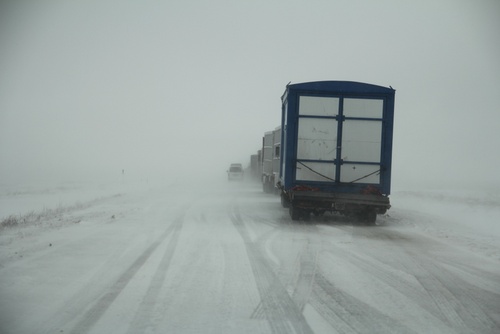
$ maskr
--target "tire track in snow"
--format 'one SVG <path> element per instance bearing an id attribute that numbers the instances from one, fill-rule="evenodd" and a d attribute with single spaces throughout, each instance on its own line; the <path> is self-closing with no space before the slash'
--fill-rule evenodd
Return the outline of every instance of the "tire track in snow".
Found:
<path id="1" fill-rule="evenodd" d="M 311 295 L 317 264 L 317 260 L 319 251 L 319 247 L 314 240 L 317 234 L 317 230 L 316 226 L 307 223 L 303 224 L 294 221 L 294 223 L 284 224 L 276 223 L 276 229 L 271 233 L 267 233 L 258 238 L 259 243 L 262 243 L 273 234 L 284 233 L 291 233 L 295 235 L 291 237 L 294 243 L 291 249 L 297 250 L 296 261 L 290 266 L 292 271 L 287 273 L 287 263 L 282 263 L 277 271 L 285 273 L 284 277 L 280 277 L 281 281 L 286 281 L 285 285 L 290 294 L 292 299 L 302 313 Z"/>
<path id="2" fill-rule="evenodd" d="M 416 243 L 411 241 L 408 236 L 395 231 L 374 229 L 364 229 L 361 233 L 364 238 L 376 238 L 389 243 L 399 251 L 394 253 L 397 258 L 397 268 L 403 269 L 415 278 L 426 293 L 425 297 L 419 298 L 416 302 L 424 299 L 433 303 L 431 307 L 435 316 L 442 320 L 445 325 L 460 333 L 499 333 L 500 325 L 489 316 L 489 309 L 484 309 L 483 302 L 477 298 L 488 294 L 471 293 L 480 289 L 458 278 L 439 264 L 439 258 L 429 253 L 426 249 L 421 249 L 431 241 L 423 239 Z M 500 306 L 499 301 L 495 305 Z"/>
<path id="3" fill-rule="evenodd" d="M 99 265 L 99 269 L 87 282 L 78 292 L 71 296 L 57 312 L 38 327 L 40 333 L 51 333 L 62 332 L 64 327 L 71 327 L 69 325 L 74 319 L 79 317 L 84 311 L 86 307 L 94 302 L 96 296 L 101 295 L 101 289 L 93 283 L 99 280 L 103 277 L 103 272 L 109 270 L 120 256 L 123 254 L 123 249 L 119 248 L 114 250 L 107 261 Z"/>
<path id="4" fill-rule="evenodd" d="M 470 299 L 474 301 L 479 308 L 490 318 L 492 322 L 496 324 L 497 332 L 500 332 L 500 280 L 499 276 L 491 272 L 487 272 L 479 268 L 475 268 L 469 264 L 461 263 L 456 260 L 452 260 L 448 259 L 440 259 L 440 266 L 447 271 L 453 281 L 455 286 L 460 288 Z"/>
<path id="5" fill-rule="evenodd" d="M 296 222 L 292 223 L 287 220 L 271 220 L 252 213 L 252 214 L 245 214 L 246 217 L 257 223 L 267 225 L 273 228 L 270 232 L 264 233 L 257 237 L 255 242 L 259 244 L 265 244 L 276 235 L 281 235 L 284 233 L 294 233 L 298 232 L 297 238 L 292 237 L 294 244 L 292 249 L 298 249 L 296 259 L 291 268 L 292 272 L 288 271 L 289 267 L 289 263 L 281 263 L 280 268 L 276 269 L 278 277 L 299 309 L 302 313 L 310 297 L 317 264 L 317 258 L 319 251 L 317 245 L 307 236 L 304 233 L 314 236 L 317 232 L 316 226 L 307 223 L 303 224 Z M 254 311 L 255 317 L 262 317 L 262 306 Z M 281 271 L 284 274 L 280 275 Z"/>
<path id="6" fill-rule="evenodd" d="M 303 311 L 310 298 L 312 292 L 313 284 L 316 278 L 317 262 L 318 250 L 308 242 L 299 254 L 298 265 L 299 275 L 298 273 L 298 278 L 294 285 L 294 290 L 292 296 L 292 298 L 300 310 Z"/>
<path id="7" fill-rule="evenodd" d="M 316 283 L 313 288 L 313 298 L 310 303 L 330 324 L 340 332 L 372 332 L 364 329 L 372 327 L 371 322 L 379 322 L 379 318 L 392 325 L 389 327 L 400 328 L 402 332 L 411 332 L 412 330 L 403 326 L 401 322 L 387 314 L 378 311 L 371 306 L 357 299 L 346 292 L 339 289 L 321 274 L 318 279 L 320 283 L 320 288 Z M 400 258 L 397 251 L 390 254 L 389 263 L 385 263 L 378 252 L 364 251 L 355 245 L 357 252 L 350 252 L 349 248 L 341 247 L 333 243 L 329 243 L 328 248 L 323 247 L 323 254 L 329 253 L 335 258 L 340 258 L 358 268 L 369 277 L 372 277 L 381 283 L 405 297 L 441 321 L 444 319 L 435 314 L 439 314 L 439 308 L 429 296 L 427 292 L 413 279 L 408 279 L 412 275 L 398 275 L 405 260 Z M 355 328 L 350 328 L 350 319 L 346 315 L 350 309 L 374 315 L 375 319 L 363 318 L 367 323 L 354 324 Z M 354 231 L 343 226 L 339 229 L 348 231 L 358 236 L 381 232 L 369 232 L 379 228 L 365 227 L 354 227 Z M 325 292 L 321 292 L 321 287 L 328 289 L 329 285 L 334 292 L 330 294 L 330 298 Z M 388 326 L 385 330 L 379 327 L 379 332 L 399 332 L 400 330 L 391 330 Z M 443 324 L 442 329 L 449 330 L 449 326 Z M 367 256 L 362 256 L 355 254 L 358 252 Z M 322 279 L 329 284 L 322 283 Z M 337 301 L 334 296 L 340 297 Z M 351 302 L 356 304 L 350 306 Z M 361 310 L 367 308 L 366 312 Z"/>
<path id="8" fill-rule="evenodd" d="M 347 293 L 339 289 L 326 279 L 322 273 L 318 272 L 315 276 L 311 304 L 336 331 L 340 333 L 415 333 L 415 332 L 371 306 L 359 300 Z"/>
<path id="9" fill-rule="evenodd" d="M 438 307 L 444 319 L 450 327 L 459 332 L 482 333 L 496 333 L 500 332 L 500 326 L 491 319 L 481 305 L 482 303 L 477 301 L 475 295 L 470 292 L 472 291 L 470 284 L 458 279 L 454 275 L 443 268 L 438 266 L 429 258 L 425 261 L 413 252 L 407 251 L 407 253 L 412 260 L 410 270 Z M 500 305 L 497 301 L 497 307 Z"/>
<path id="10" fill-rule="evenodd" d="M 389 286 L 403 295 L 407 297 L 424 309 L 432 309 L 433 304 L 426 300 L 427 294 L 421 289 L 403 278 L 393 274 L 378 258 L 364 258 L 331 244 L 329 252 L 336 256 L 344 259 L 358 268 Z"/>
<path id="11" fill-rule="evenodd" d="M 177 246 L 183 222 L 184 216 L 181 216 L 175 220 L 171 228 L 173 229 L 171 238 L 160 263 L 151 281 L 150 285 L 128 330 L 127 333 L 133 334 L 138 333 L 144 333 L 155 328 L 156 324 L 153 323 L 156 315 L 157 319 L 161 321 L 161 315 L 155 314 L 154 310 L 159 293 L 164 284 L 165 278 L 169 267 Z"/>
<path id="12" fill-rule="evenodd" d="M 258 291 L 261 297 L 261 301 L 252 315 L 253 318 L 259 314 L 265 316 L 273 333 L 313 333 L 302 313 L 281 283 L 268 262 L 255 243 L 253 243 L 250 237 L 236 206 L 230 215 L 230 219 L 244 241 L 249 260 L 254 276 Z"/>
<path id="13" fill-rule="evenodd" d="M 151 255 L 166 238 L 178 228 L 179 220 L 182 224 L 182 218 L 176 220 L 177 223 L 171 224 L 158 239 L 139 256 L 122 274 L 108 291 L 97 300 L 91 308 L 87 310 L 83 316 L 76 324 L 71 331 L 71 333 L 80 334 L 89 332 L 91 328 L 95 325 L 104 314 L 106 310 L 110 307 L 118 296 L 141 268 Z"/>

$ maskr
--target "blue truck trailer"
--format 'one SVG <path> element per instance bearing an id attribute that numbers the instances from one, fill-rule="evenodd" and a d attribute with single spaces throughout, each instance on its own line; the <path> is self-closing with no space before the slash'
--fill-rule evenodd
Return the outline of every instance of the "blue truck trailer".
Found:
<path id="1" fill-rule="evenodd" d="M 377 214 L 384 214 L 390 207 L 391 168 L 395 89 L 365 83 L 346 81 L 319 81 L 287 85 L 282 98 L 281 147 L 279 181 L 276 186 L 280 189 L 281 204 L 289 209 L 292 220 L 308 219 L 310 214 L 321 215 L 327 212 L 337 212 L 368 223 L 375 223 Z"/>

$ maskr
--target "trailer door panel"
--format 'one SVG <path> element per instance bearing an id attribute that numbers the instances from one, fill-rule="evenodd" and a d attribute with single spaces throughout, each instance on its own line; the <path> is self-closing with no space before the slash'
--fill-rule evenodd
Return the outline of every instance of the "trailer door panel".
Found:
<path id="1" fill-rule="evenodd" d="M 298 118 L 296 162 L 296 180 L 307 181 L 334 181 L 336 173 L 335 161 L 337 154 L 338 128 L 338 122 L 336 118 L 339 112 L 339 98 L 335 97 L 300 96 Z"/>
<path id="2" fill-rule="evenodd" d="M 382 147 L 382 135 L 383 99 L 362 99 L 344 98 L 342 112 L 344 119 L 342 126 L 341 151 L 340 182 L 345 183 L 367 183 L 376 184 L 380 183 L 380 167 Z"/>

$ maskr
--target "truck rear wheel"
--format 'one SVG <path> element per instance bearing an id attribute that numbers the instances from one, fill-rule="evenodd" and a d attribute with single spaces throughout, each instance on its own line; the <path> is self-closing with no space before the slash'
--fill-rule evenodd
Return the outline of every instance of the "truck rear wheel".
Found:
<path id="1" fill-rule="evenodd" d="M 377 214 L 375 210 L 371 209 L 363 209 L 365 210 L 353 211 L 349 211 L 343 212 L 343 214 L 358 223 L 360 223 L 368 225 L 375 225 Z"/>
<path id="2" fill-rule="evenodd" d="M 305 221 L 309 221 L 310 219 L 310 212 L 306 210 L 295 207 L 290 202 L 289 211 L 290 215 L 292 220 L 295 221 L 302 219 Z"/>
<path id="3" fill-rule="evenodd" d="M 371 209 L 369 209 L 362 211 L 360 214 L 360 221 L 367 224 L 368 225 L 375 225 L 377 214 L 375 210 Z"/>
<path id="4" fill-rule="evenodd" d="M 280 196 L 281 200 L 281 204 L 283 208 L 289 208 L 290 206 L 290 202 L 284 193 L 282 192 Z"/>
<path id="5" fill-rule="evenodd" d="M 289 208 L 289 213 L 292 220 L 296 221 L 300 219 L 301 213 L 300 215 L 300 210 L 292 205 L 290 205 Z"/>

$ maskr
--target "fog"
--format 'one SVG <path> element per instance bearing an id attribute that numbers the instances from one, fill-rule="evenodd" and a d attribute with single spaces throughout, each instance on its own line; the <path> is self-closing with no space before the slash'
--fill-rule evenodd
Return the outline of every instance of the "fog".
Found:
<path id="1" fill-rule="evenodd" d="M 396 89 L 395 129 L 393 160 L 393 188 L 431 187 L 436 188 L 484 187 L 498 188 L 500 182 L 498 144 L 500 140 L 500 1 L 452 0 L 408 2 L 394 1 L 223 1 L 104 1 L 2 1 L 0 5 L 0 183 L 58 182 L 129 179 L 150 181 L 202 177 L 222 177 L 231 162 L 249 163 L 249 157 L 260 148 L 263 133 L 279 125 L 281 117 L 281 96 L 287 83 L 323 80 L 344 80 L 366 82 Z"/>

